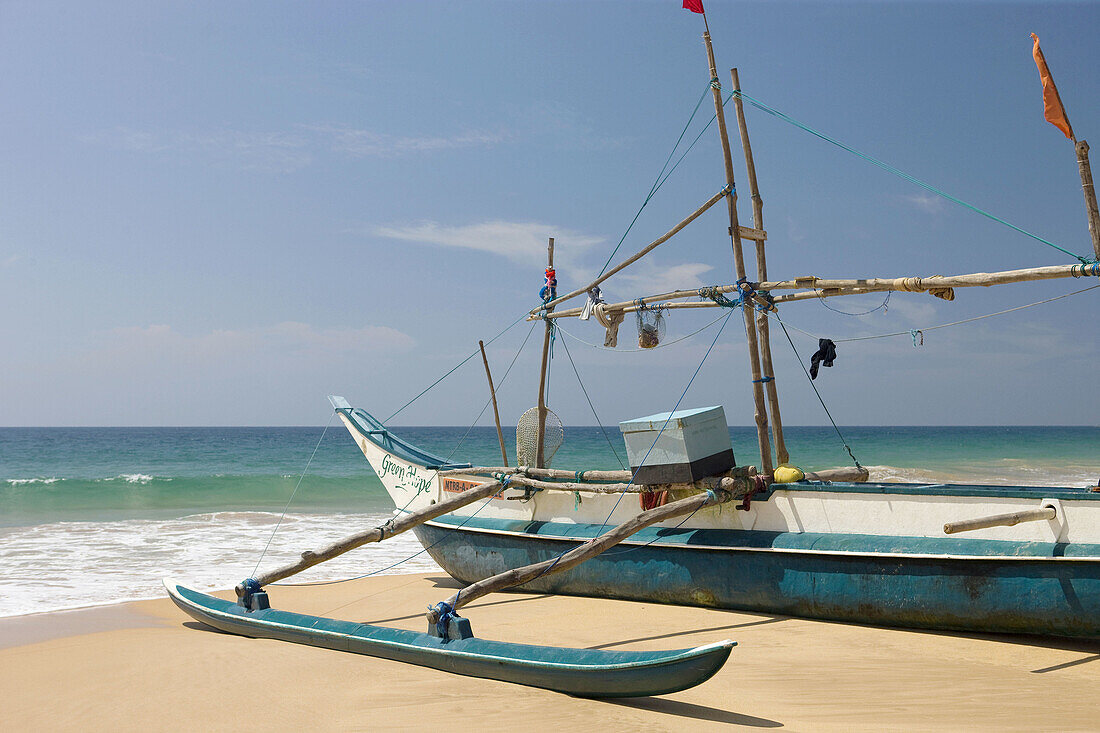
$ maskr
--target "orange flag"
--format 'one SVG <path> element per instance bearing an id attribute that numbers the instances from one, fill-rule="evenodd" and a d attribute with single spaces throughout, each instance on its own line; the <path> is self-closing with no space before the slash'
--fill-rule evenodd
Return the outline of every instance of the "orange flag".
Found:
<path id="1" fill-rule="evenodd" d="M 1071 140 L 1076 140 L 1056 87 L 1047 65 L 1039 44 L 1039 39 L 1033 32 L 1030 37 L 1034 40 L 1033 55 L 1040 75 L 1043 88 L 1044 112 L 1045 119 L 1058 128 Z"/>

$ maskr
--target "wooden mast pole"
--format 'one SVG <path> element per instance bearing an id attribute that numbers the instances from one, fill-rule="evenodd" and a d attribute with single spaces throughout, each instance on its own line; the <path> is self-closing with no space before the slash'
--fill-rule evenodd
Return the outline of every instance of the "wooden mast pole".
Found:
<path id="1" fill-rule="evenodd" d="M 1100 261 L 1100 211 L 1098 211 L 1097 200 L 1088 156 L 1089 146 L 1086 140 L 1078 140 L 1075 144 L 1079 169 L 1086 205 L 1089 230 L 1096 259 Z"/>
<path id="2" fill-rule="evenodd" d="M 509 462 L 507 456 L 506 448 L 504 440 L 499 416 L 498 407 L 493 381 L 488 363 L 483 341 L 479 340 L 479 345 L 489 385 L 490 392 L 494 413 L 495 424 L 502 455 L 503 463 L 506 467 Z"/>
<path id="3" fill-rule="evenodd" d="M 545 401 L 545 390 L 548 367 L 549 354 L 553 325 L 552 320 L 546 319 L 543 345 L 538 398 L 538 422 L 536 460 L 536 468 L 544 468 L 544 437 L 547 412 Z M 554 243 L 554 238 L 550 237 L 548 245 L 548 267 L 553 269 Z M 545 309 L 547 313 L 553 311 L 553 305 Z"/>
<path id="4" fill-rule="evenodd" d="M 720 82 L 718 81 L 717 72 L 709 30 L 703 33 L 712 82 L 712 93 L 721 140 L 727 181 L 730 191 L 727 195 L 731 239 L 734 257 L 736 274 L 739 281 L 747 279 L 736 204 L 737 198 L 731 152 L 724 116 Z M 750 305 L 742 308 L 744 318 L 753 384 L 754 409 L 763 474 L 772 473 L 773 465 L 768 430 L 768 422 L 761 371 L 759 348 L 753 314 L 754 308 Z"/>
<path id="5" fill-rule="evenodd" d="M 756 323 L 760 338 L 761 360 L 764 376 L 769 379 L 765 384 L 768 399 L 777 463 L 782 464 L 789 462 L 789 455 L 785 445 L 776 384 L 774 378 L 768 316 L 766 312 L 758 311 L 756 317 Z M 738 70 L 734 67 L 731 72 L 738 126 L 746 163 L 747 175 L 750 187 L 753 216 L 753 225 L 756 230 L 764 231 L 762 197 L 760 196 L 752 151 L 741 97 Z M 764 238 L 755 239 L 758 281 L 763 282 L 767 280 L 767 271 Z"/>

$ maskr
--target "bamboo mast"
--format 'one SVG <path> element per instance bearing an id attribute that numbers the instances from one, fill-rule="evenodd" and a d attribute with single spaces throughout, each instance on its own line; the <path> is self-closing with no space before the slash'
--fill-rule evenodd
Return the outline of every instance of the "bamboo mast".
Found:
<path id="1" fill-rule="evenodd" d="M 1076 141 L 1076 150 L 1079 169 L 1085 199 L 1089 230 L 1096 259 L 1100 261 L 1100 211 L 1098 211 L 1097 201 L 1088 154 L 1089 146 L 1086 140 Z"/>
<path id="2" fill-rule="evenodd" d="M 536 467 L 544 468 L 544 436 L 547 411 L 545 400 L 545 390 L 548 367 L 549 354 L 553 325 L 552 320 L 546 319 L 543 345 L 538 398 L 538 427 L 537 434 Z M 554 238 L 550 237 L 548 245 L 548 268 L 553 268 Z M 544 310 L 548 313 L 553 310 L 553 305 L 547 305 Z"/>
<path id="3" fill-rule="evenodd" d="M 777 463 L 782 464 L 789 462 L 789 455 L 785 445 L 776 383 L 775 383 L 770 342 L 769 324 L 767 312 L 756 312 L 756 323 L 760 338 L 761 360 L 764 376 L 768 381 L 764 383 L 769 404 L 772 429 Z M 762 198 L 759 192 L 755 168 L 740 91 L 738 69 L 732 68 L 731 73 L 739 132 L 746 163 L 747 175 L 750 187 L 753 216 L 753 227 L 759 231 L 764 231 Z M 767 271 L 765 249 L 765 240 L 762 236 L 755 241 L 758 281 L 767 281 Z"/>
<path id="4" fill-rule="evenodd" d="M 734 256 L 736 274 L 739 281 L 746 279 L 746 273 L 736 204 L 737 198 L 731 152 L 724 116 L 720 82 L 719 83 L 709 29 L 703 35 L 710 69 L 712 93 L 723 152 L 727 183 L 730 188 L 727 198 L 730 226 L 729 230 Z M 773 465 L 768 431 L 768 423 L 761 372 L 759 348 L 753 314 L 754 308 L 743 306 L 743 310 L 753 384 L 754 410 L 763 474 L 771 473 Z"/>
<path id="5" fill-rule="evenodd" d="M 493 381 L 488 363 L 483 341 L 479 340 L 479 345 L 489 385 L 490 392 L 494 413 L 494 418 L 502 455 L 503 462 L 506 466 L 509 462 L 508 459 L 499 416 L 498 407 Z"/>

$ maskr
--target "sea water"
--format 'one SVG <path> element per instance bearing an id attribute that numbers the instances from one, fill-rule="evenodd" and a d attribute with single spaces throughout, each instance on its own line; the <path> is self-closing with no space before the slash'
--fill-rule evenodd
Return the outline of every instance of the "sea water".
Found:
<path id="1" fill-rule="evenodd" d="M 168 576 L 199 588 L 227 588 L 257 571 L 292 561 L 301 553 L 387 520 L 395 507 L 346 431 L 337 423 L 327 428 L 0 428 L 0 617 L 161 596 L 160 577 Z M 1100 477 L 1100 427 L 841 427 L 842 434 L 860 463 L 870 468 L 872 480 L 1078 486 L 1095 485 Z M 376 573 L 441 572 L 410 532 L 382 543 L 365 546 L 294 577 L 293 582 L 324 582 Z M 414 444 L 453 461 L 499 466 L 501 459 L 495 428 L 406 427 L 394 431 Z M 569 427 L 555 467 L 617 469 L 626 455 L 617 427 Z M 786 427 L 787 444 L 795 463 L 808 470 L 852 464 L 833 427 Z M 757 463 L 755 430 L 734 426 L 730 434 L 739 463 Z M 514 430 L 506 432 L 506 443 L 514 463 Z"/>

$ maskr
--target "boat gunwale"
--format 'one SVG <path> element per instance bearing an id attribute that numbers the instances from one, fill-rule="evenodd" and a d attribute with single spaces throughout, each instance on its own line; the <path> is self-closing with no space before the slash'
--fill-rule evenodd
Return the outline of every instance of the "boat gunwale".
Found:
<path id="1" fill-rule="evenodd" d="M 867 557 L 901 559 L 946 560 L 997 562 L 1005 561 L 1080 562 L 1100 562 L 1100 545 L 1086 545 L 1082 543 L 1053 543 L 1019 542 L 1008 540 L 981 540 L 1012 545 L 1048 545 L 1052 548 L 1069 545 L 1092 548 L 1093 555 L 1041 555 L 925 553 L 868 550 L 819 549 L 791 547 L 769 547 L 721 544 L 696 544 L 672 541 L 664 537 L 657 536 L 646 540 L 628 538 L 619 544 L 641 547 L 652 546 L 667 548 L 708 551 L 746 552 L 852 557 Z M 516 520 L 478 518 L 472 526 L 469 522 L 470 518 L 455 515 L 454 520 L 460 524 L 452 524 L 446 515 L 423 523 L 444 530 L 463 530 L 478 533 L 562 542 L 583 543 L 592 537 L 545 534 L 478 526 L 488 522 L 516 523 Z M 775 535 L 810 536 L 814 539 L 828 537 L 834 539 L 893 538 L 893 535 L 871 535 L 848 533 L 767 532 Z M 548 525 L 566 527 L 597 527 L 598 525 L 537 521 L 527 523 L 544 527 Z M 702 528 L 684 530 L 693 534 L 715 532 L 760 533 L 756 530 L 721 530 Z M 941 542 L 941 538 L 907 537 L 911 541 Z M 658 532 L 669 528 L 657 527 Z M 971 542 L 975 540 L 947 540 Z"/>
<path id="2" fill-rule="evenodd" d="M 1056 499 L 1062 501 L 1100 501 L 1100 491 L 1093 491 L 1086 487 L 1001 485 L 937 483 L 879 482 L 819 482 L 801 481 L 786 484 L 773 483 L 759 493 L 753 495 L 753 501 L 767 501 L 778 491 L 831 492 L 876 495 L 887 494 L 941 496 L 961 496 L 983 498 Z M 473 467 L 470 463 L 449 463 L 425 450 L 399 437 L 361 408 L 337 409 L 348 417 L 357 434 L 380 449 L 428 470 L 460 469 Z M 354 413 L 358 413 L 378 424 L 392 445 L 378 440 L 369 432 L 364 432 Z M 440 465 L 423 462 L 423 457 L 438 460 Z M 469 478 L 478 478 L 477 474 L 469 474 Z"/>

